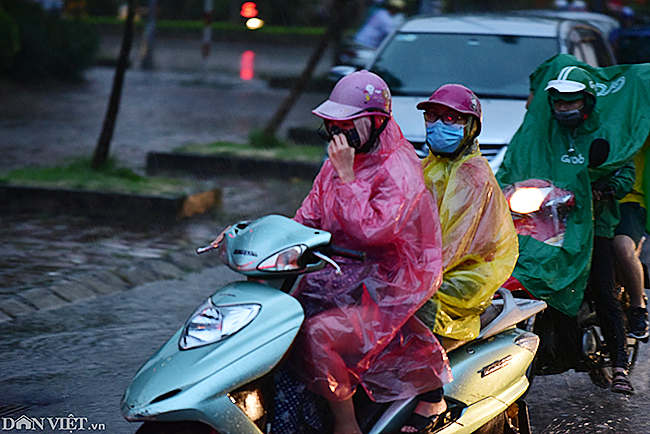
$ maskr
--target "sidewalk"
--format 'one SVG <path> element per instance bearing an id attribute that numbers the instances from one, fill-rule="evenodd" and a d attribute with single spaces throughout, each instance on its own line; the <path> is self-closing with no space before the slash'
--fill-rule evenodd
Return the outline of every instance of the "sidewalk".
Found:
<path id="1" fill-rule="evenodd" d="M 51 309 L 85 298 L 126 290 L 145 282 L 176 277 L 180 274 L 218 264 L 214 256 L 197 256 L 193 249 L 210 241 L 226 224 L 271 213 L 293 215 L 310 188 L 310 181 L 251 180 L 239 178 L 220 178 L 214 182 L 223 192 L 223 207 L 221 212 L 185 222 L 165 232 L 154 226 L 148 234 L 98 225 L 84 219 L 61 216 L 48 218 L 11 216 L 0 219 L 0 322 L 26 315 L 38 310 Z M 187 143 L 207 143 L 221 140 L 245 142 L 251 130 L 262 128 L 288 94 L 289 90 L 269 88 L 261 77 L 276 75 L 285 77 L 299 74 L 312 51 L 307 47 L 279 47 L 216 43 L 205 67 L 201 61 L 198 41 L 163 39 L 155 48 L 156 70 L 149 72 L 133 67 L 127 71 L 115 131 L 111 145 L 111 155 L 137 171 L 144 172 L 146 154 L 151 151 L 166 152 Z M 62 164 L 75 158 L 92 155 L 103 121 L 114 75 L 114 68 L 94 67 L 87 71 L 84 83 L 47 82 L 22 86 L 5 82 L 0 83 L 0 148 L 3 154 L 0 171 L 30 166 Z M 321 93 L 307 93 L 302 95 L 279 130 L 280 138 L 293 126 L 318 126 L 318 119 L 310 112 L 328 96 Z M 253 80 L 242 80 L 239 76 L 239 58 L 249 48 L 256 54 Z M 101 52 L 118 52 L 120 38 L 106 38 Z M 139 47 L 137 40 L 131 54 L 135 60 Z"/>

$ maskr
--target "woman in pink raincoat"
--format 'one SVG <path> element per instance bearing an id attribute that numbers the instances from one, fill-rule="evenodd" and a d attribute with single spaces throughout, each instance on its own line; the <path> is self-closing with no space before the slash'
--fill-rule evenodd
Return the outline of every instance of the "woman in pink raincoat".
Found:
<path id="1" fill-rule="evenodd" d="M 294 361 L 309 388 L 327 399 L 334 414 L 335 434 L 362 433 L 356 422 L 352 397 L 359 385 L 377 402 L 393 401 L 440 389 L 452 379 L 446 354 L 431 332 L 413 315 L 440 286 L 442 265 L 440 224 L 436 205 L 425 186 L 416 154 L 391 116 L 391 96 L 387 85 L 380 77 L 367 71 L 359 71 L 345 77 L 336 84 L 329 98 L 312 112 L 325 120 L 325 127 L 331 139 L 328 148 L 329 157 L 316 178 L 312 189 L 295 216 L 295 220 L 308 226 L 330 231 L 336 245 L 366 252 L 368 260 L 361 262 L 337 258 L 343 273 L 337 276 L 331 267 L 305 276 L 295 294 L 304 306 L 307 318 L 297 340 Z"/>

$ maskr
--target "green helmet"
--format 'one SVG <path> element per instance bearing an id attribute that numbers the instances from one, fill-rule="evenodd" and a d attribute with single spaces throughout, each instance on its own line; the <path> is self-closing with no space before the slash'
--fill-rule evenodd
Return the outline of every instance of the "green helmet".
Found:
<path id="1" fill-rule="evenodd" d="M 575 66 L 567 66 L 561 70 L 556 79 L 550 80 L 544 90 L 549 91 L 549 96 L 551 103 L 555 100 L 560 99 L 568 100 L 568 101 L 577 99 L 581 97 L 585 99 L 585 112 L 590 113 L 595 106 L 596 102 L 597 89 L 596 84 L 591 74 L 581 67 Z"/>

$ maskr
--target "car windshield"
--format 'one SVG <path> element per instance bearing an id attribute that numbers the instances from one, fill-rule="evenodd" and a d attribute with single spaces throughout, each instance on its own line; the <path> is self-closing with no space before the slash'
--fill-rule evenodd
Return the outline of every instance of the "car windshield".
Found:
<path id="1" fill-rule="evenodd" d="M 623 35 L 616 40 L 617 50 L 617 59 L 620 64 L 626 64 L 650 62 L 650 30 L 643 34 L 637 34 Z"/>
<path id="2" fill-rule="evenodd" d="M 557 39 L 541 37 L 459 34 L 415 33 L 398 33 L 383 49 L 370 69 L 382 77 L 388 84 L 394 95 L 428 95 L 439 86 L 449 83 L 460 83 L 470 88 L 480 97 L 526 98 L 529 93 L 529 75 L 542 63 L 558 52 Z"/>

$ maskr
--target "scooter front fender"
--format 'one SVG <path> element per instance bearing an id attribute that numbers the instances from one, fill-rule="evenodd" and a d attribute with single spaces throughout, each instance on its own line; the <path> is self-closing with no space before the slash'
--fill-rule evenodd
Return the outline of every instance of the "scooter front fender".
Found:
<path id="1" fill-rule="evenodd" d="M 254 432 L 258 432 L 254 425 L 232 401 L 227 394 L 241 386 L 265 375 L 277 365 L 290 347 L 304 319 L 303 309 L 296 299 L 276 289 L 254 282 L 235 282 L 226 286 L 211 296 L 214 305 L 231 305 L 247 303 L 256 303 L 262 306 L 258 315 L 252 322 L 232 336 L 215 343 L 187 350 L 180 350 L 178 343 L 183 329 L 178 330 L 170 340 L 148 360 L 137 373 L 122 400 L 121 407 L 123 416 L 129 421 L 164 420 L 198 420 L 208 423 L 217 430 L 226 432 L 235 425 L 241 433 L 250 432 L 242 426 L 248 426 Z"/>

